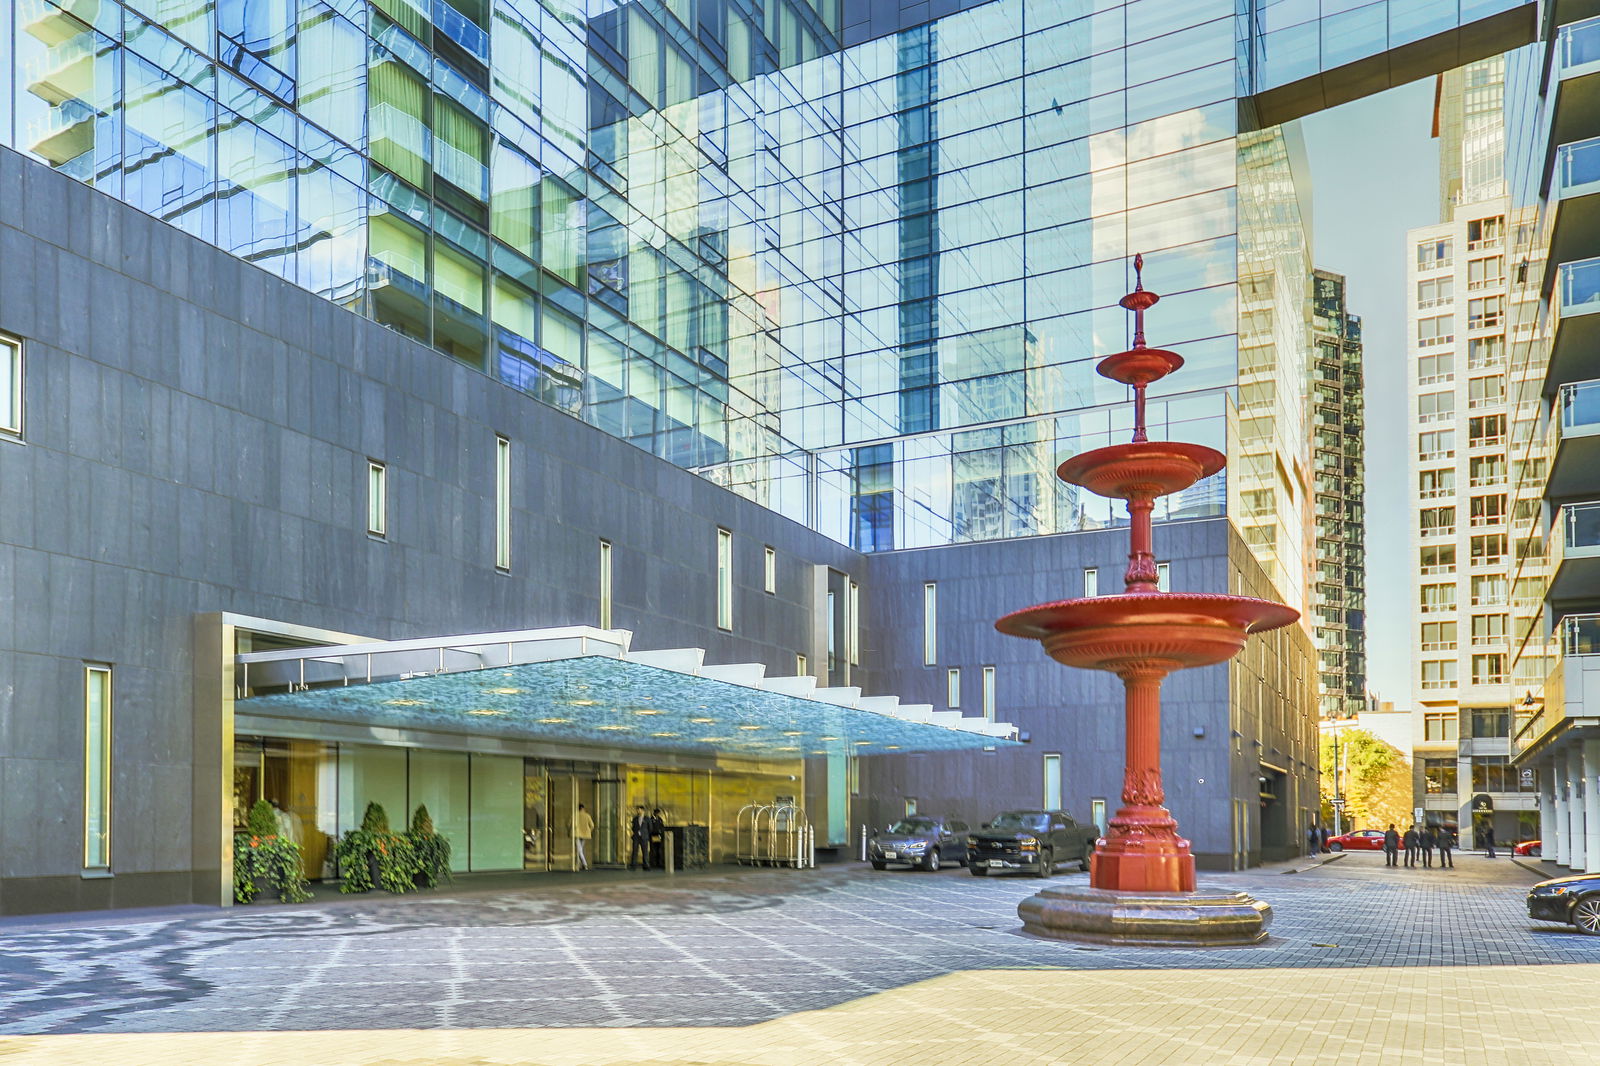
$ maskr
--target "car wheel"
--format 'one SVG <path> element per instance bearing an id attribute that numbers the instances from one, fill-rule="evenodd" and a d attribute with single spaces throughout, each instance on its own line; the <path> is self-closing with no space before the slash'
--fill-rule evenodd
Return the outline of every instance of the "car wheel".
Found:
<path id="1" fill-rule="evenodd" d="M 1590 935 L 1600 935 L 1600 895 L 1589 895 L 1580 899 L 1574 904 L 1570 917 L 1571 924 L 1580 932 Z"/>
<path id="2" fill-rule="evenodd" d="M 871 863 L 872 868 L 877 871 L 881 871 L 886 870 L 887 862 L 873 860 Z"/>
<path id="3" fill-rule="evenodd" d="M 1329 850 L 1336 853 L 1344 851 L 1344 845 L 1338 842 L 1334 842 L 1329 844 Z"/>
<path id="4" fill-rule="evenodd" d="M 938 850 L 934 849 L 928 853 L 924 861 L 924 868 L 931 872 L 937 872 L 941 867 L 941 858 Z"/>
<path id="5" fill-rule="evenodd" d="M 977 865 L 969 865 L 969 869 L 971 874 L 976 877 L 982 877 L 987 876 L 988 871 L 985 867 Z"/>
<path id="6" fill-rule="evenodd" d="M 1053 852 L 1049 849 L 1044 849 L 1040 853 L 1037 876 L 1041 878 L 1048 878 L 1052 876 L 1054 871 L 1054 861 Z"/>
<path id="7" fill-rule="evenodd" d="M 1529 855 L 1536 857 L 1542 857 L 1542 846 L 1535 846 L 1529 850 Z"/>
<path id="8" fill-rule="evenodd" d="M 1085 872 L 1089 872 L 1091 868 L 1091 862 L 1093 851 L 1093 843 L 1086 843 L 1083 850 L 1079 863 L 1080 871 Z"/>

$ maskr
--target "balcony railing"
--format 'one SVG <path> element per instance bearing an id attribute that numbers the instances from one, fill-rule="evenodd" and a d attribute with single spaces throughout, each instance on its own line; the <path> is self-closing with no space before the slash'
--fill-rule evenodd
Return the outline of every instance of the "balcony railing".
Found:
<path id="1" fill-rule="evenodd" d="M 1567 504 L 1562 508 L 1558 519 L 1562 530 L 1562 546 L 1565 554 L 1570 554 L 1573 550 L 1600 549 L 1600 502 Z"/>
<path id="2" fill-rule="evenodd" d="M 1585 195 L 1600 190 L 1600 137 L 1559 145 L 1556 152 L 1555 169 L 1556 199 Z"/>
<path id="3" fill-rule="evenodd" d="M 1565 656 L 1587 656 L 1600 655 L 1600 614 L 1565 615 L 1560 624 L 1562 649 Z"/>
<path id="4" fill-rule="evenodd" d="M 1563 26 L 1558 33 L 1557 57 L 1561 78 L 1580 75 L 1600 62 L 1600 18 L 1591 18 Z"/>
<path id="5" fill-rule="evenodd" d="M 1563 384 L 1560 388 L 1558 402 L 1560 412 L 1559 431 L 1561 436 L 1600 432 L 1600 379 Z"/>

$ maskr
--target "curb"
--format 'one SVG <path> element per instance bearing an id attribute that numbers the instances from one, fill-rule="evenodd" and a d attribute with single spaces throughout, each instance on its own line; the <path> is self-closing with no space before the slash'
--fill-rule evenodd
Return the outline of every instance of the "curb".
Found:
<path id="1" fill-rule="evenodd" d="M 1347 856 L 1348 852 L 1335 852 L 1329 854 L 1318 861 L 1312 862 L 1303 867 L 1295 867 L 1280 872 L 1283 874 L 1294 874 L 1341 860 Z"/>

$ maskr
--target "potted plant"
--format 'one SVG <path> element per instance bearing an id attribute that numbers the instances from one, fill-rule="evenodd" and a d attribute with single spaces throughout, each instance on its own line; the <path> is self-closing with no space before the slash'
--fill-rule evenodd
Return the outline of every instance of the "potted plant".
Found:
<path id="1" fill-rule="evenodd" d="M 370 801 L 366 808 L 360 828 L 348 831 L 335 846 L 335 857 L 343 879 L 340 888 L 343 893 L 365 892 L 379 886 L 392 893 L 403 893 L 414 887 L 413 877 L 415 866 L 408 838 L 391 831 L 386 813 L 381 805 Z"/>
<path id="2" fill-rule="evenodd" d="M 414 814 L 406 836 L 416 868 L 416 878 L 430 887 L 436 887 L 441 880 L 452 881 L 450 866 L 451 846 L 449 840 L 437 831 L 425 805 L 419 805 Z"/>
<path id="3" fill-rule="evenodd" d="M 281 903 L 303 902 L 312 898 L 303 871 L 303 859 L 298 845 L 281 834 L 277 813 L 269 802 L 263 799 L 253 805 L 248 815 L 246 832 L 235 834 L 233 880 L 235 901 L 248 904 L 264 889 L 275 890 Z"/>

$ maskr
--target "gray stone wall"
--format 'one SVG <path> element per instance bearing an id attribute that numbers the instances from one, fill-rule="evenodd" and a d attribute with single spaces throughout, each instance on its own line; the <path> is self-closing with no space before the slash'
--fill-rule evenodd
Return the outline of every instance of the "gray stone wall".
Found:
<path id="1" fill-rule="evenodd" d="M 865 559 L 844 547 L 10 151 L 0 150 L 0 329 L 26 343 L 26 441 L 0 441 L 0 812 L 0 913 L 170 903 L 192 898 L 190 778 L 216 752 L 194 750 L 194 616 L 219 610 L 385 639 L 598 622 L 598 539 L 614 543 L 614 626 L 635 631 L 635 648 L 703 646 L 712 662 L 760 661 L 790 673 L 796 651 L 813 656 L 816 567 L 831 567 L 864 582 Z M 114 666 L 112 878 L 82 878 L 83 663 Z M 513 548 L 510 574 L 493 567 L 494 435 L 513 441 Z M 732 633 L 715 627 L 716 527 L 734 531 L 737 590 Z M 367 459 L 388 464 L 388 538 L 366 534 Z M 763 545 L 778 549 L 778 593 L 763 592 Z"/>

